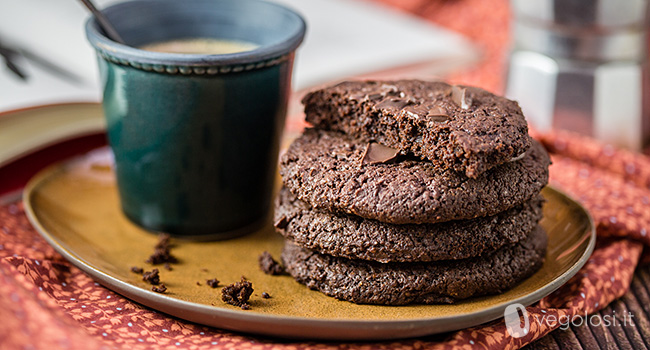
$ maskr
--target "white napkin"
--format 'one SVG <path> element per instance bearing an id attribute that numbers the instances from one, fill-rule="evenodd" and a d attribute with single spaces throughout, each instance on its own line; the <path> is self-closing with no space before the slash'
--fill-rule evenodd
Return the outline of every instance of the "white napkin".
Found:
<path id="1" fill-rule="evenodd" d="M 307 19 L 308 31 L 305 41 L 297 54 L 294 78 L 294 89 L 299 90 L 318 84 L 341 79 L 345 77 L 400 66 L 444 59 L 471 61 L 477 53 L 469 42 L 456 34 L 435 26 L 420 19 L 373 3 L 357 0 L 275 0 L 299 11 Z M 76 101 L 100 101 L 100 92 L 95 54 L 86 40 L 83 26 L 88 14 L 79 1 L 71 0 L 16 0 L 3 2 L 0 12 L 0 42 L 6 45 L 26 49 L 78 76 L 80 80 L 76 84 L 53 75 L 29 60 L 22 59 L 17 62 L 30 78 L 25 82 L 21 81 L 0 62 L 0 111 L 41 104 Z M 111 0 L 96 0 L 96 4 L 101 8 L 115 1 Z"/>

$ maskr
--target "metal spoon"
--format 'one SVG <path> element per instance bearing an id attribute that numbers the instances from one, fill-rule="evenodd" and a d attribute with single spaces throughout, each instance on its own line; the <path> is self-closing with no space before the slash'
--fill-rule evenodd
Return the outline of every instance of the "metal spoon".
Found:
<path id="1" fill-rule="evenodd" d="M 112 24 L 108 20 L 97 8 L 92 2 L 91 0 L 80 0 L 91 12 L 96 18 L 101 28 L 102 28 L 109 38 L 116 42 L 127 45 L 121 37 Z"/>

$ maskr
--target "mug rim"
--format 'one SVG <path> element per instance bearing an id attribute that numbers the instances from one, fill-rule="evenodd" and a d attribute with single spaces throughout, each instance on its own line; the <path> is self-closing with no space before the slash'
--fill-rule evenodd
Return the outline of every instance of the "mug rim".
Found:
<path id="1" fill-rule="evenodd" d="M 217 67 L 217 71 L 212 69 L 213 73 L 225 73 L 260 68 L 277 64 L 288 59 L 302 42 L 306 31 L 306 24 L 304 18 L 294 10 L 272 2 L 256 0 L 224 0 L 233 3 L 242 3 L 263 4 L 279 12 L 290 16 L 296 20 L 297 30 L 286 39 L 272 45 L 262 45 L 254 49 L 240 52 L 225 54 L 186 54 L 149 51 L 116 42 L 108 38 L 100 28 L 95 16 L 91 16 L 86 22 L 85 26 L 87 39 L 99 55 L 113 62 L 147 70 L 164 71 L 171 73 L 197 73 L 201 74 L 212 67 Z M 102 10 L 104 14 L 141 4 L 160 4 L 161 2 L 176 3 L 177 0 L 131 0 L 109 6 Z M 210 2 L 205 0 L 192 0 L 182 2 L 186 5 Z"/>

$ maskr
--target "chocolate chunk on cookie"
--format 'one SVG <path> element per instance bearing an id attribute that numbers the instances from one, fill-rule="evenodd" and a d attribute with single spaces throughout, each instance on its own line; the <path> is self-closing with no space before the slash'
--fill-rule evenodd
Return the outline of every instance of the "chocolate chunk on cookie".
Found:
<path id="1" fill-rule="evenodd" d="M 287 240 L 282 256 L 287 271 L 299 282 L 311 288 L 342 300 L 363 304 L 400 305 L 414 303 L 434 304 L 439 303 L 451 303 L 471 297 L 499 293 L 511 288 L 535 272 L 542 266 L 545 254 L 547 240 L 546 233 L 539 225 L 522 241 L 502 248 L 493 253 L 471 259 L 422 263 L 382 263 L 348 259 L 321 254 L 300 247 Z"/>
<path id="2" fill-rule="evenodd" d="M 533 141 L 533 145 L 521 158 L 501 165 L 488 171 L 473 179 L 450 169 L 442 170 L 430 162 L 404 156 L 387 164 L 382 163 L 364 164 L 362 160 L 368 143 L 338 132 L 308 129 L 289 148 L 281 159 L 280 171 L 285 186 L 300 199 L 317 209 L 332 212 L 345 213 L 393 224 L 412 224 L 432 223 L 494 215 L 534 198 L 548 182 L 548 168 L 550 161 L 548 154 L 538 142 Z"/>
<path id="3" fill-rule="evenodd" d="M 429 159 L 436 167 L 452 169 L 474 179 L 492 168 L 524 153 L 531 145 L 526 121 L 517 103 L 478 88 L 463 86 L 452 86 L 443 82 L 429 82 L 417 80 L 399 80 L 395 81 L 349 81 L 309 93 L 303 99 L 307 121 L 320 129 L 341 131 L 353 137 L 367 141 L 373 141 L 398 150 L 403 154 L 413 154 L 423 159 Z"/>
<path id="4" fill-rule="evenodd" d="M 434 224 L 413 224 L 401 225 L 389 224 L 350 215 L 333 214 L 313 209 L 306 203 L 299 200 L 284 187 L 280 192 L 276 201 L 275 222 L 281 222 L 284 217 L 287 223 L 276 228 L 283 236 L 302 247 L 325 254 L 354 259 L 372 260 L 382 262 L 419 262 L 468 258 L 494 251 L 503 246 L 517 242 L 527 237 L 542 217 L 542 208 L 543 200 L 540 195 L 525 203 L 493 216 Z"/>

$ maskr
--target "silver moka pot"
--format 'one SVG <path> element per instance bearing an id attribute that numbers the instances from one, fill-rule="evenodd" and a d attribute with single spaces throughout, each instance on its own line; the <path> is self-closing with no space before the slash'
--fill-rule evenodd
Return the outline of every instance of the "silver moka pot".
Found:
<path id="1" fill-rule="evenodd" d="M 650 142 L 650 79 L 648 61 L 649 0 L 511 0 L 514 17 L 512 28 L 514 40 L 509 62 L 506 96 L 519 102 L 529 122 L 540 131 L 557 128 L 580 132 L 619 146 L 640 150 Z"/>

